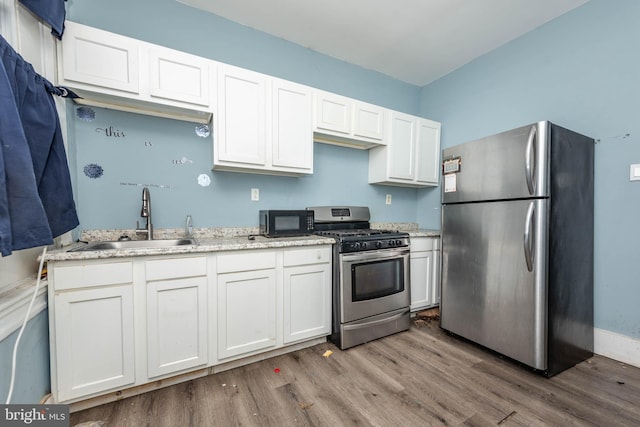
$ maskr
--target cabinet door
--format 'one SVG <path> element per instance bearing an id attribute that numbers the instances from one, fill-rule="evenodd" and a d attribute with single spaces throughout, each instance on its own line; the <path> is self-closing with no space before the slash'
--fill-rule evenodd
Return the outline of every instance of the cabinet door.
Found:
<path id="1" fill-rule="evenodd" d="M 147 354 L 148 362 L 147 369 L 149 378 L 172 373 L 202 365 L 207 364 L 207 300 L 206 296 L 207 282 L 206 277 L 194 277 L 188 278 L 149 282 L 147 286 Z"/>
<path id="2" fill-rule="evenodd" d="M 272 122 L 273 126 L 272 145 L 272 163 L 273 167 L 292 168 L 312 172 L 313 159 L 312 116 L 312 99 L 310 89 L 305 86 L 295 84 L 274 78 L 272 86 Z"/>
<path id="3" fill-rule="evenodd" d="M 266 79 L 264 75 L 235 67 L 221 65 L 218 76 L 218 126 L 217 139 L 214 143 L 214 149 L 217 150 L 218 160 L 225 162 L 241 163 L 262 166 L 266 165 Z"/>
<path id="4" fill-rule="evenodd" d="M 415 311 L 433 304 L 432 283 L 434 274 L 433 271 L 433 251 L 427 251 L 423 252 L 412 252 L 410 260 L 411 290 L 411 299 L 410 310 Z"/>
<path id="5" fill-rule="evenodd" d="M 389 153 L 389 178 L 408 180 L 415 180 L 415 150 L 417 125 L 415 117 L 400 113 L 394 112 L 391 119 L 391 138 L 388 145 Z"/>
<path id="6" fill-rule="evenodd" d="M 353 133 L 355 137 L 367 138 L 382 141 L 384 137 L 385 109 L 381 107 L 360 102 L 356 102 L 354 105 L 354 120 Z"/>
<path id="7" fill-rule="evenodd" d="M 63 40 L 60 45 L 62 50 L 62 79 L 128 92 L 135 94 L 139 94 L 139 42 L 133 39 L 93 28 L 66 21 Z"/>
<path id="8" fill-rule="evenodd" d="M 416 157 L 417 181 L 430 184 L 437 185 L 439 181 L 440 171 L 440 124 L 428 120 L 420 119 L 418 122 L 418 134 L 416 152 Z"/>
<path id="9" fill-rule="evenodd" d="M 150 47 L 149 54 L 150 94 L 152 98 L 161 98 L 205 106 L 209 106 L 210 100 L 210 60 L 169 49 L 163 49 L 159 47 Z"/>
<path id="10" fill-rule="evenodd" d="M 318 264 L 305 266 L 287 267 L 284 270 L 284 344 L 300 340 L 331 334 L 331 269 L 330 264 Z"/>
<path id="11" fill-rule="evenodd" d="M 316 97 L 315 128 L 320 131 L 325 130 L 348 135 L 351 131 L 352 101 L 347 98 L 324 92 L 317 92 Z"/>
<path id="12" fill-rule="evenodd" d="M 132 285 L 127 285 L 56 293 L 54 297 L 55 323 L 55 341 L 57 380 L 57 400 L 63 402 L 70 399 L 81 397 L 133 384 L 135 380 L 133 300 Z"/>
<path id="13" fill-rule="evenodd" d="M 217 286 L 218 298 L 218 358 L 222 359 L 254 351 L 267 349 L 276 346 L 276 269 L 219 274 Z"/>

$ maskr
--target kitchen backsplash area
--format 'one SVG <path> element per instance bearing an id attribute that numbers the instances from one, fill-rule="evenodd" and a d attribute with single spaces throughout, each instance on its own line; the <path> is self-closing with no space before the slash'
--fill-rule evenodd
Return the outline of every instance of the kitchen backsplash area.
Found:
<path id="1" fill-rule="evenodd" d="M 214 130 L 211 123 L 206 125 L 85 106 L 74 106 L 70 124 L 69 150 L 77 204 L 82 230 L 134 229 L 138 220 L 142 226 L 144 219 L 140 217 L 142 188 L 150 188 L 154 228 L 183 228 L 187 214 L 192 216 L 194 228 L 229 227 L 256 227 L 259 209 L 295 209 L 321 205 L 361 205 L 371 207 L 372 222 L 416 222 L 416 189 L 373 185 L 367 183 L 368 151 L 314 143 L 314 175 L 302 177 L 291 177 L 212 171 L 212 149 Z M 251 200 L 252 189 L 259 189 L 259 201 Z M 392 195 L 392 205 L 385 204 L 387 194 Z"/>

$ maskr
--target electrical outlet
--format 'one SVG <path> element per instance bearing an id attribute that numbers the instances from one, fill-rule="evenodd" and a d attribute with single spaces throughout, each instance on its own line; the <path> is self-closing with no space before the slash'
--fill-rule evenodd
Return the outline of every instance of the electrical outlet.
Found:
<path id="1" fill-rule="evenodd" d="M 252 188 L 251 191 L 251 200 L 254 201 L 259 201 L 259 189 L 257 188 Z"/>
<path id="2" fill-rule="evenodd" d="M 392 196 L 391 194 L 387 194 L 386 197 L 386 202 L 385 200 L 386 205 L 391 205 L 392 201 Z"/>

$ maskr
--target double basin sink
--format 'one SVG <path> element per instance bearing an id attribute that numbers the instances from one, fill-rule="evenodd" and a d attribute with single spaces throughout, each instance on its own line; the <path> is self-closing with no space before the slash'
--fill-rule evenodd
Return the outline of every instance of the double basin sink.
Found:
<path id="1" fill-rule="evenodd" d="M 85 246 L 69 250 L 69 252 L 90 251 L 108 250 L 117 249 L 123 250 L 130 249 L 164 248 L 191 245 L 197 245 L 195 239 L 189 238 L 183 238 L 179 239 L 168 239 L 146 240 L 132 240 L 110 241 L 99 241 L 89 243 Z"/>

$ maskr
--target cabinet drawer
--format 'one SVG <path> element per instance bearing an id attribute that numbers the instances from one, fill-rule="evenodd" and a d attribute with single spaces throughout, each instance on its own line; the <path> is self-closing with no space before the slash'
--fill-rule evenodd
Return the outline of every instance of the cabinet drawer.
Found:
<path id="1" fill-rule="evenodd" d="M 133 277 L 133 269 L 132 262 L 119 262 L 112 263 L 55 267 L 53 272 L 54 276 L 55 290 L 73 289 L 98 286 L 132 283 Z"/>
<path id="2" fill-rule="evenodd" d="M 145 262 L 146 280 L 158 280 L 188 277 L 203 276 L 207 274 L 206 261 L 206 257 L 200 257 L 196 258 L 161 259 Z"/>
<path id="3" fill-rule="evenodd" d="M 290 266 L 312 264 L 327 263 L 331 261 L 331 248 L 319 246 L 315 247 L 302 249 L 292 249 L 284 251 L 284 266 Z"/>
<path id="4" fill-rule="evenodd" d="M 276 264 L 276 256 L 274 251 L 259 251 L 255 252 L 243 252 L 227 254 L 222 254 L 217 256 L 217 273 L 223 273 L 269 269 L 275 268 Z"/>
<path id="5" fill-rule="evenodd" d="M 434 243 L 438 240 L 437 238 L 423 237 L 419 237 L 415 238 L 411 238 L 410 245 L 411 243 L 411 252 L 430 251 L 436 249 L 436 244 Z"/>

